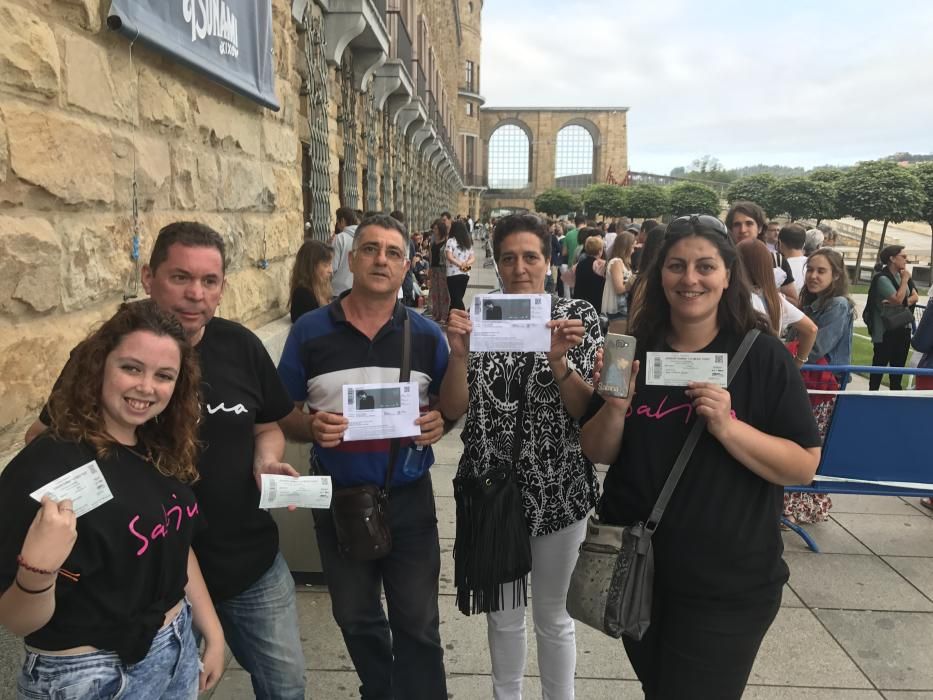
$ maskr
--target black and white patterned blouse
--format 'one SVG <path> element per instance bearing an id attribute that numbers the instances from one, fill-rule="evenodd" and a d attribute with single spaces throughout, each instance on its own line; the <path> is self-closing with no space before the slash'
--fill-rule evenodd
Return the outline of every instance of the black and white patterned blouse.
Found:
<path id="1" fill-rule="evenodd" d="M 594 466 L 581 452 L 579 423 L 566 410 L 545 353 L 470 353 L 468 365 L 469 406 L 465 426 L 461 436 L 465 448 L 459 464 L 458 476 L 484 474 L 498 464 L 509 464 L 512 459 L 512 442 L 520 395 L 526 390 L 519 466 L 514 467 L 523 496 L 525 516 L 531 536 L 548 535 L 583 519 L 596 503 L 599 489 Z M 584 342 L 567 353 L 568 364 L 591 383 L 597 349 L 603 344 L 596 311 L 587 301 L 552 297 L 551 319 L 581 318 L 584 323 Z M 526 387 L 521 386 L 526 363 L 533 360 L 534 365 Z"/>

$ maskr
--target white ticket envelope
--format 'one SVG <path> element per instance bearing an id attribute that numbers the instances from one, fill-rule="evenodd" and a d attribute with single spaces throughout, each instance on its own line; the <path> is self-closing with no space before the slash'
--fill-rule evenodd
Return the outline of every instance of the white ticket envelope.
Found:
<path id="1" fill-rule="evenodd" d="M 343 415 L 349 420 L 349 425 L 343 437 L 343 441 L 382 439 L 420 435 L 420 426 L 414 423 L 420 417 L 419 406 L 420 396 L 417 382 L 398 383 L 350 384 L 343 385 Z"/>
<path id="2" fill-rule="evenodd" d="M 329 508 L 332 495 L 332 485 L 330 476 L 309 476 L 295 477 L 283 475 L 267 474 L 261 474 L 261 490 L 259 507 L 263 509 L 280 508 L 291 506 L 302 508 Z"/>
<path id="3" fill-rule="evenodd" d="M 76 517 L 79 517 L 114 498 L 97 462 L 91 461 L 52 481 L 30 494 L 34 500 L 40 501 L 44 495 L 48 495 L 55 500 L 71 499 Z"/>
<path id="4" fill-rule="evenodd" d="M 470 351 L 477 352 L 503 351 L 508 352 L 548 352 L 551 346 L 551 331 L 546 325 L 551 319 L 551 296 L 547 294 L 486 294 L 475 296 L 470 311 L 473 328 L 470 338 Z"/>
<path id="5" fill-rule="evenodd" d="M 647 352 L 646 357 L 645 380 L 647 385 L 658 386 L 686 386 L 691 382 L 704 382 L 718 384 L 723 387 L 727 387 L 728 365 L 728 353 Z"/>

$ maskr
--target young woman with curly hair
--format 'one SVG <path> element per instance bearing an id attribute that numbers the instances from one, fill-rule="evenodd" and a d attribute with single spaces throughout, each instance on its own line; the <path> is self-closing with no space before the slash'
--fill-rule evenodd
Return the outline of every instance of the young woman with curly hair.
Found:
<path id="1" fill-rule="evenodd" d="M 200 369 L 180 323 L 149 300 L 125 305 L 75 349 L 48 402 L 51 427 L 23 449 L 0 475 L 0 591 L 0 623 L 26 640 L 27 656 L 18 681 L 18 697 L 101 697 L 120 692 L 135 698 L 196 698 L 198 691 L 214 686 L 224 666 L 224 637 L 190 543 L 196 530 L 204 527 L 190 484 L 197 480 Z M 89 469 L 100 497 L 89 510 L 86 499 L 57 498 L 45 491 L 54 480 Z M 206 640 L 201 672 L 191 620 Z"/>

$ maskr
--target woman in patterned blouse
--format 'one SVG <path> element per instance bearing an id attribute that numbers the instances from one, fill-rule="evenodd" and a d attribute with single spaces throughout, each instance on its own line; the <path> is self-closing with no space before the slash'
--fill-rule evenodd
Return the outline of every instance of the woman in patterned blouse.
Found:
<path id="1" fill-rule="evenodd" d="M 509 463 L 521 491 L 524 513 L 531 539 L 533 600 L 532 605 L 544 697 L 572 698 L 576 651 L 573 621 L 566 612 L 566 596 L 570 578 L 585 531 L 585 518 L 596 502 L 599 489 L 594 466 L 581 452 L 578 419 L 586 410 L 592 391 L 591 381 L 596 352 L 602 343 L 597 311 L 586 301 L 551 297 L 551 350 L 545 353 L 469 352 L 469 336 L 472 326 L 468 313 L 452 309 L 449 321 L 450 362 L 441 389 L 441 412 L 450 420 L 467 413 L 458 477 L 484 475 L 496 466 Z M 493 235 L 493 252 L 506 294 L 544 294 L 550 258 L 551 237 L 544 221 L 533 215 L 512 215 L 499 220 Z M 515 607 L 488 613 L 487 618 L 495 699 L 520 698 L 526 656 L 525 607 L 517 598 Z M 513 439 L 520 440 L 520 457 L 517 464 L 511 464 Z M 524 401 L 522 426 L 515 426 L 520 401 Z"/>

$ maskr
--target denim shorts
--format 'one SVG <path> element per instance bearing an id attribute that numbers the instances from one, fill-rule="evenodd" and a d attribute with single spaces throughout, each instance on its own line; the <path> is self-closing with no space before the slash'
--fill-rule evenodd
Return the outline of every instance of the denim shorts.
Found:
<path id="1" fill-rule="evenodd" d="M 57 656 L 28 652 L 17 684 L 17 698 L 25 700 L 49 699 L 54 700 L 108 700 L 122 698 L 137 700 L 155 700 L 161 698 L 176 700 L 196 700 L 198 692 L 199 668 L 199 657 L 192 631 L 191 607 L 186 601 L 173 621 L 157 633 L 145 658 L 136 664 L 126 665 L 114 652 L 100 651 L 70 656 Z"/>

